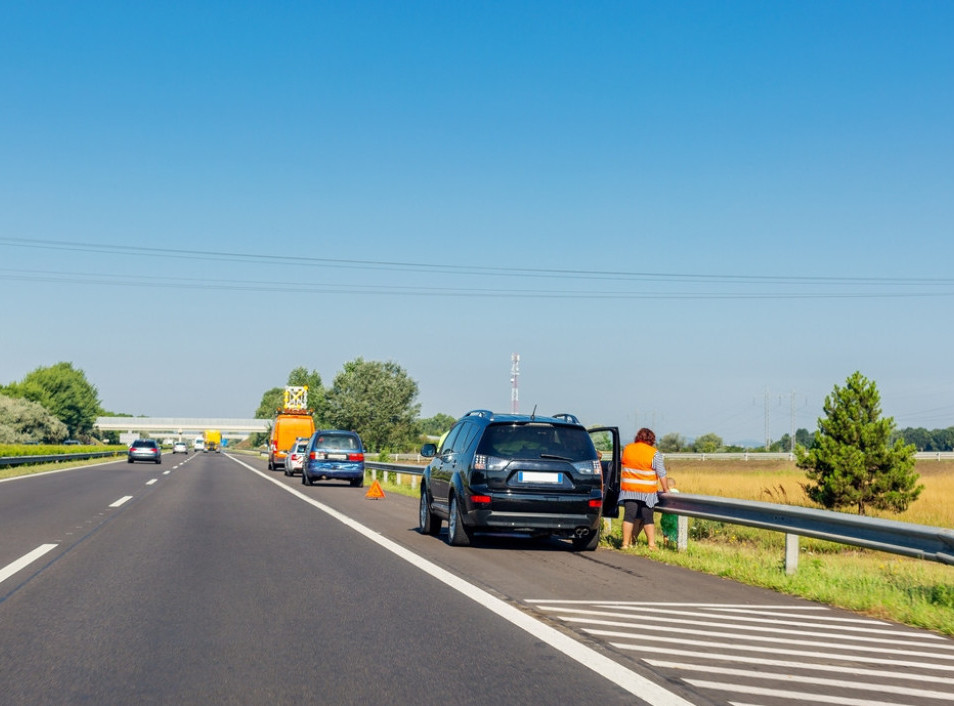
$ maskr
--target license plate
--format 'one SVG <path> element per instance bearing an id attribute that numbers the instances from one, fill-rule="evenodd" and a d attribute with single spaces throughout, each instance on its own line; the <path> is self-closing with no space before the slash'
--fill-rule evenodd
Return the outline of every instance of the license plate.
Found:
<path id="1" fill-rule="evenodd" d="M 561 484 L 563 479 L 563 474 L 558 472 L 536 472 L 522 471 L 518 473 L 518 481 L 522 483 L 536 483 Z"/>
<path id="2" fill-rule="evenodd" d="M 347 460 L 347 454 L 339 453 L 329 453 L 325 455 L 328 460 Z"/>

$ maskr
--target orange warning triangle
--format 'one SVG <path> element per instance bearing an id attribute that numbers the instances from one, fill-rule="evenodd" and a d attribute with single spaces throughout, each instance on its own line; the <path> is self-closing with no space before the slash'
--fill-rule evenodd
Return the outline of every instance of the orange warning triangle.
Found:
<path id="1" fill-rule="evenodd" d="M 382 499 L 386 497 L 378 481 L 375 479 L 364 497 L 371 499 Z"/>

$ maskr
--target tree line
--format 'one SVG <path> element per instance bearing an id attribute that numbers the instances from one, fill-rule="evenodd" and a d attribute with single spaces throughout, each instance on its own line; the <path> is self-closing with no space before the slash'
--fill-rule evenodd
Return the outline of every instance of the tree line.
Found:
<path id="1" fill-rule="evenodd" d="M 914 453 L 918 450 L 950 450 L 954 441 L 954 428 L 932 432 L 921 429 L 896 430 L 893 418 L 881 416 L 879 394 L 875 383 L 856 372 L 826 398 L 816 432 L 798 429 L 794 446 L 797 466 L 806 470 L 805 494 L 813 501 L 829 509 L 850 508 L 863 515 L 869 507 L 902 513 L 924 490 L 914 469 Z M 402 451 L 417 447 L 423 436 L 437 436 L 450 428 L 456 418 L 442 413 L 428 419 L 419 419 L 418 384 L 395 362 L 367 361 L 360 357 L 345 364 L 326 389 L 318 372 L 299 366 L 290 372 L 286 385 L 308 387 L 308 402 L 317 428 L 342 428 L 359 432 L 368 449 L 374 452 Z M 57 443 L 69 438 L 89 439 L 97 416 L 109 415 L 100 404 L 96 388 L 71 363 L 63 362 L 34 370 L 19 381 L 0 387 L 0 443 Z M 661 437 L 659 447 L 662 452 L 692 451 L 706 453 L 730 450 L 716 434 L 704 434 L 690 443 L 676 433 Z M 267 389 L 255 414 L 256 418 L 272 419 L 283 406 L 284 387 Z M 776 444 L 791 447 L 791 440 L 784 437 Z M 256 445 L 265 442 L 265 438 L 252 439 Z"/>

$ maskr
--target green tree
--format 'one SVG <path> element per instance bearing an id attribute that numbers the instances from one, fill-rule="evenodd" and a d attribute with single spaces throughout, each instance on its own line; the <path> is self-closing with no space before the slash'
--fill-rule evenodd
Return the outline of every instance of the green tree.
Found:
<path id="1" fill-rule="evenodd" d="M 438 437 L 451 428 L 456 421 L 456 418 L 450 415 L 442 413 L 438 413 L 432 417 L 419 420 L 422 435 Z"/>
<path id="2" fill-rule="evenodd" d="M 420 405 L 415 403 L 419 388 L 402 367 L 393 362 L 366 361 L 360 357 L 345 364 L 342 371 L 336 376 L 327 395 L 327 412 L 330 426 L 357 431 L 371 451 L 396 450 L 412 447 L 419 433 L 419 428 L 416 422 Z"/>
<path id="3" fill-rule="evenodd" d="M 23 398 L 15 398 L 0 394 L 0 443 L 16 444 L 23 443 L 58 443 L 68 438 L 68 430 L 65 424 L 39 403 Z"/>
<path id="4" fill-rule="evenodd" d="M 892 446 L 889 442 L 894 426 L 893 418 L 881 418 L 880 397 L 875 384 L 856 371 L 848 378 L 844 387 L 835 386 L 832 394 L 826 397 L 824 407 L 825 416 L 819 419 L 813 447 L 807 451 L 801 446 L 796 447 L 797 466 L 807 470 L 806 475 L 810 482 L 802 486 L 810 499 L 828 509 L 852 507 L 861 515 L 866 515 L 866 507 L 903 512 L 919 495 L 925 486 L 917 484 L 919 476 L 914 470 L 915 447 L 898 438 Z"/>
<path id="5" fill-rule="evenodd" d="M 693 451 L 697 453 L 715 453 L 720 451 L 724 445 L 722 438 L 712 432 L 701 436 L 695 439 L 692 445 Z"/>
<path id="6" fill-rule="evenodd" d="M 11 384 L 2 391 L 9 396 L 23 398 L 39 403 L 65 424 L 71 437 L 80 436 L 88 436 L 92 430 L 96 417 L 102 410 L 96 388 L 88 382 L 83 371 L 75 368 L 68 362 L 61 362 L 51 366 L 38 368 L 26 375 L 21 382 Z"/>
<path id="7" fill-rule="evenodd" d="M 682 451 L 687 448 L 687 443 L 686 438 L 677 433 L 673 432 L 665 435 L 660 439 L 657 447 L 659 451 L 666 453 L 673 453 Z"/>

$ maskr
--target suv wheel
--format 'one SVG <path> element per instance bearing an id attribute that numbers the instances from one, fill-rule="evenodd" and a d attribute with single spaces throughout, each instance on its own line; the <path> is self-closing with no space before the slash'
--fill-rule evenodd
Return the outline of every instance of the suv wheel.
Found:
<path id="1" fill-rule="evenodd" d="M 453 546 L 468 546 L 471 542 L 471 532 L 464 526 L 461 517 L 459 504 L 455 494 L 451 499 L 448 516 L 448 528 L 447 543 Z"/>
<path id="2" fill-rule="evenodd" d="M 441 525 L 441 519 L 432 513 L 430 507 L 427 497 L 427 492 L 426 487 L 422 486 L 420 499 L 419 514 L 419 533 L 434 536 L 439 536 Z"/>
<path id="3" fill-rule="evenodd" d="M 302 481 L 303 485 L 307 486 L 311 486 L 312 485 L 312 481 L 311 480 L 307 474 L 307 473 L 303 468 L 302 475 Z"/>

